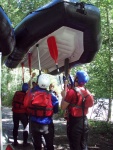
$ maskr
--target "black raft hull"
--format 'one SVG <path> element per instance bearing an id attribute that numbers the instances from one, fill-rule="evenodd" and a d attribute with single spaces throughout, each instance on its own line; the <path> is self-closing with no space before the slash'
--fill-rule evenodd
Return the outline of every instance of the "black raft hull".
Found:
<path id="1" fill-rule="evenodd" d="M 0 52 L 1 52 L 3 56 L 7 56 L 8 55 L 13 51 L 15 45 L 15 41 L 14 28 L 13 30 L 12 25 L 8 17 L 4 11 L 2 7 L 0 7 Z"/>
<path id="2" fill-rule="evenodd" d="M 39 61 L 37 55 L 37 51 L 36 44 L 40 45 L 39 46 L 40 54 L 40 58 L 42 70 L 47 70 L 51 74 L 56 74 L 57 72 L 54 62 L 49 53 L 47 42 L 48 37 L 53 36 L 56 38 L 56 42 L 58 49 L 58 58 L 59 68 L 61 72 L 64 71 L 64 60 L 69 57 L 69 69 L 77 65 L 91 62 L 98 51 L 100 47 L 101 41 L 101 37 L 100 12 L 98 8 L 93 5 L 75 1 L 69 0 L 71 1 L 56 0 L 31 13 L 22 20 L 15 29 L 16 45 L 13 51 L 8 57 L 5 63 L 7 67 L 12 68 L 16 68 L 22 61 L 27 68 L 29 66 L 27 56 L 28 51 L 32 53 L 32 68 L 37 68 L 38 70 L 38 65 Z"/>

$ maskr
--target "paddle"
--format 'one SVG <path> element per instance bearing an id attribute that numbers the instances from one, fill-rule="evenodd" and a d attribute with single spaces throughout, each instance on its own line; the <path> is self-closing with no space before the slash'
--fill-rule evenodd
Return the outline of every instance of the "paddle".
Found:
<path id="1" fill-rule="evenodd" d="M 64 68 L 66 80 L 64 82 L 64 89 L 66 93 L 67 91 L 67 87 L 69 74 L 69 58 L 66 58 L 64 64 L 65 70 Z"/>
<path id="2" fill-rule="evenodd" d="M 66 58 L 64 64 L 65 70 L 64 68 L 65 72 L 66 79 L 68 79 L 69 73 L 69 58 Z"/>
<path id="3" fill-rule="evenodd" d="M 52 36 L 48 38 L 47 41 L 50 54 L 54 61 L 55 61 L 56 67 L 58 70 L 57 70 L 59 73 L 58 64 L 58 51 L 56 43 L 56 40 L 54 36 Z"/>
<path id="4" fill-rule="evenodd" d="M 50 36 L 47 40 L 47 42 L 49 50 L 51 56 L 55 62 L 58 74 L 60 73 L 58 66 L 58 50 L 55 37 L 54 36 Z M 59 75 L 59 80 L 61 85 L 61 80 Z"/>
<path id="5" fill-rule="evenodd" d="M 39 69 L 39 75 L 41 75 L 41 68 L 40 57 L 39 50 L 39 46 L 40 45 L 36 44 L 38 56 L 38 63 L 39 67 L 38 65 Z"/>
<path id="6" fill-rule="evenodd" d="M 28 63 L 29 67 L 30 79 L 30 87 L 32 87 L 32 78 L 31 74 L 32 70 L 31 65 L 31 61 L 32 53 L 29 52 L 28 55 Z"/>
<path id="7" fill-rule="evenodd" d="M 64 72 L 65 76 L 64 85 L 65 97 L 67 92 L 68 90 L 68 86 L 67 88 L 68 83 L 69 71 L 69 58 L 66 58 L 64 62 Z M 64 118 L 67 120 L 69 116 L 69 113 L 67 108 L 64 112 Z"/>
<path id="8" fill-rule="evenodd" d="M 38 57 L 38 63 L 39 75 L 37 77 L 37 82 L 38 84 L 38 79 L 41 74 L 41 66 L 40 59 L 40 55 L 39 50 L 40 52 L 39 47 L 39 45 L 37 43 L 36 45 Z"/>
<path id="9" fill-rule="evenodd" d="M 22 80 L 24 84 L 24 63 L 23 62 L 21 63 L 22 69 Z"/>
<path id="10" fill-rule="evenodd" d="M 31 71 L 32 73 L 31 69 L 32 71 L 31 66 L 31 57 L 32 55 L 29 51 L 28 56 L 28 60 L 29 70 L 30 76 L 31 78 Z"/>

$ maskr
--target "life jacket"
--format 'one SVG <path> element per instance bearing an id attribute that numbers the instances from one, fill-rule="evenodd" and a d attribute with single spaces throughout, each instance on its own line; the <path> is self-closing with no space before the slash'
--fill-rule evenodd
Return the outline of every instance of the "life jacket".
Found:
<path id="1" fill-rule="evenodd" d="M 47 91 L 37 91 L 33 92 L 29 92 L 26 96 L 25 99 L 24 104 L 27 110 L 27 113 L 32 116 L 42 117 L 45 116 L 52 116 L 53 114 L 53 107 L 52 103 L 51 94 Z"/>
<path id="2" fill-rule="evenodd" d="M 13 98 L 12 105 L 12 111 L 16 113 L 22 113 L 26 112 L 25 109 L 24 104 L 24 100 L 26 93 L 22 91 L 16 91 Z"/>
<path id="3" fill-rule="evenodd" d="M 88 107 L 92 107 L 90 105 L 90 100 L 91 98 L 87 90 L 88 89 L 83 88 L 85 89 L 82 89 L 78 87 L 77 87 L 73 89 L 76 93 L 77 94 L 76 99 L 76 103 L 70 103 L 69 108 L 69 113 L 73 116 L 78 117 L 85 116 L 88 112 Z M 89 104 L 86 104 L 86 101 L 89 101 Z"/>

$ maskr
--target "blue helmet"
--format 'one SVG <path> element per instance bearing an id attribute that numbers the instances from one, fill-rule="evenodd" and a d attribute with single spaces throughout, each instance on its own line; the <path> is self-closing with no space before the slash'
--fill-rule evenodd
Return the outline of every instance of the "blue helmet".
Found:
<path id="1" fill-rule="evenodd" d="M 28 83 L 23 83 L 22 87 L 22 91 L 25 92 L 29 89 L 29 87 Z"/>
<path id="2" fill-rule="evenodd" d="M 88 72 L 82 71 L 84 70 L 79 70 L 78 72 L 77 70 L 76 76 L 78 84 L 79 84 L 83 85 L 89 81 L 89 77 L 87 73 Z"/>

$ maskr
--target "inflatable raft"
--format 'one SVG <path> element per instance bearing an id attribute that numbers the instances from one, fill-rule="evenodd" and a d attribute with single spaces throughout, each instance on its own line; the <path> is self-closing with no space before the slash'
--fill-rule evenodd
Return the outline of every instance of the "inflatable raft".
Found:
<path id="1" fill-rule="evenodd" d="M 14 31 L 16 40 L 16 45 L 12 53 L 7 58 L 5 63 L 7 67 L 11 68 L 15 68 L 23 62 L 25 67 L 29 67 L 28 53 L 31 53 L 31 64 L 32 68 L 38 69 L 39 62 L 41 66 L 41 69 L 46 71 L 51 74 L 57 74 L 55 63 L 49 52 L 49 48 L 47 42 L 49 37 L 54 37 L 56 41 L 56 44 L 58 52 L 58 63 L 60 72 L 64 71 L 65 65 L 64 67 L 64 62 L 68 57 L 69 61 L 69 69 L 79 64 L 83 64 L 91 62 L 98 51 L 100 47 L 101 43 L 101 25 L 100 12 L 98 8 L 91 4 L 87 4 L 82 2 L 78 2 L 78 0 L 55 0 L 40 8 L 26 16 L 16 27 Z M 39 58 L 38 56 L 39 53 Z"/>
<path id="2" fill-rule="evenodd" d="M 0 7 L 0 52 L 2 52 L 2 55 L 5 56 L 9 55 L 13 50 L 15 46 L 15 41 L 14 28 L 13 30 L 12 25 L 8 17 L 4 11 L 2 7 Z"/>

